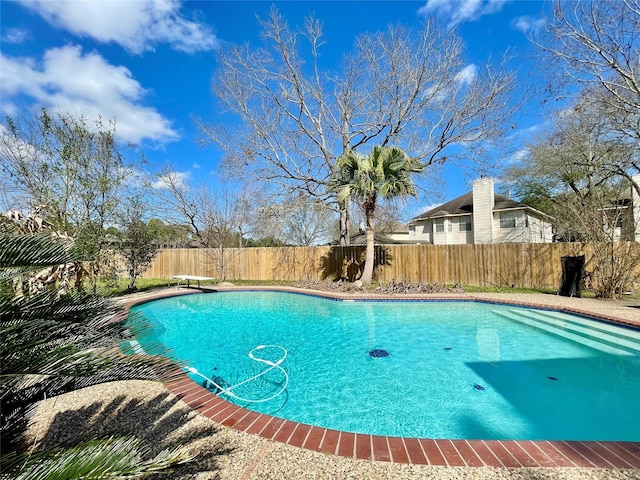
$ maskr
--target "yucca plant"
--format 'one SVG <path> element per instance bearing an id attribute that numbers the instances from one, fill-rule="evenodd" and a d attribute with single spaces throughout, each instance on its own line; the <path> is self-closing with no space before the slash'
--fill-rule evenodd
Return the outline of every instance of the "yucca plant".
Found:
<path id="1" fill-rule="evenodd" d="M 124 356 L 118 347 L 126 339 L 127 330 L 116 304 L 97 296 L 61 288 L 55 277 L 65 270 L 57 267 L 72 264 L 79 259 L 72 242 L 46 233 L 24 233 L 10 221 L 0 221 L 0 389 L 1 451 L 0 468 L 2 473 L 17 478 L 50 479 L 95 478 L 126 478 L 155 472 L 189 460 L 180 450 L 165 451 L 152 458 L 136 439 L 130 438 L 96 440 L 73 448 L 47 452 L 31 451 L 22 443 L 28 417 L 40 400 L 100 381 L 131 378 L 150 378 L 170 371 L 171 366 L 157 356 Z M 34 283 L 33 279 L 49 271 L 52 278 L 49 282 Z"/>

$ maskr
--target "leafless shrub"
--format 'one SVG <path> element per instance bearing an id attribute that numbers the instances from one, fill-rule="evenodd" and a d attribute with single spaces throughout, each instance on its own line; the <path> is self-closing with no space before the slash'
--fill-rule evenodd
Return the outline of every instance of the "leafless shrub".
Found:
<path id="1" fill-rule="evenodd" d="M 464 289 L 459 285 L 455 285 L 452 287 L 441 285 L 439 283 L 429 284 L 394 279 L 383 285 L 367 289 L 363 288 L 359 283 L 352 283 L 343 281 L 331 282 L 321 282 L 313 280 L 303 281 L 297 282 L 294 287 L 315 290 L 339 292 L 360 292 L 386 294 L 408 294 L 431 293 L 464 293 Z"/>
<path id="2" fill-rule="evenodd" d="M 341 280 L 333 282 L 329 281 L 306 280 L 304 281 L 300 281 L 294 284 L 294 287 L 312 290 L 340 292 L 362 292 L 366 290 L 357 284 Z"/>
<path id="3" fill-rule="evenodd" d="M 375 291 L 379 293 L 405 294 L 426 293 L 464 293 L 464 289 L 459 285 L 455 285 L 452 287 L 444 286 L 437 283 L 432 284 L 418 283 L 402 280 L 396 280 L 394 279 L 387 283 L 376 288 Z"/>

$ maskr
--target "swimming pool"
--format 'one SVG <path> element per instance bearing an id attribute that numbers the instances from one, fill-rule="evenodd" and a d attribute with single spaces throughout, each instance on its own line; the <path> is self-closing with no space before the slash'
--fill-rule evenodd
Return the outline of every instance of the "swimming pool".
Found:
<path id="1" fill-rule="evenodd" d="M 272 292 L 226 292 L 165 299 L 137 306 L 132 311 L 141 311 L 153 326 L 147 337 L 138 339 L 143 346 L 157 340 L 172 348 L 174 355 L 209 376 L 215 375 L 231 385 L 248 378 L 264 367 L 250 360 L 246 354 L 257 345 L 274 344 L 287 348 L 288 356 L 283 363 L 291 380 L 285 394 L 262 404 L 235 402 L 252 410 L 300 422 L 345 431 L 394 436 L 437 438 L 622 440 L 640 440 L 639 375 L 640 336 L 638 332 L 556 312 L 532 310 L 477 302 L 340 302 L 309 296 Z M 278 388 L 278 372 L 248 385 L 242 396 L 266 395 Z M 387 356 L 370 355 L 375 351 L 386 352 Z"/>

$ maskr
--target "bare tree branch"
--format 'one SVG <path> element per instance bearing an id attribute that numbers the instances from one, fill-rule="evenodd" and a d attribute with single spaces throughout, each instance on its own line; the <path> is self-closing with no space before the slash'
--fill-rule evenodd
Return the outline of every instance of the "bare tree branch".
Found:
<path id="1" fill-rule="evenodd" d="M 557 60 L 561 68 L 558 74 L 571 82 L 587 90 L 601 92 L 598 98 L 604 109 L 618 113 L 613 117 L 620 132 L 640 141 L 640 4 L 638 0 L 611 1 L 607 0 L 579 1 L 555 0 L 553 19 L 548 25 L 546 35 L 534 41 Z"/>
<path id="2" fill-rule="evenodd" d="M 217 124 L 199 123 L 205 138 L 216 143 L 225 153 L 224 167 L 229 171 L 250 181 L 268 181 L 285 196 L 296 192 L 325 201 L 336 201 L 326 186 L 336 167 L 336 159 L 345 152 L 370 149 L 375 145 L 396 145 L 428 164 L 443 163 L 449 159 L 464 158 L 480 161 L 485 147 L 502 136 L 516 107 L 511 97 L 515 84 L 514 74 L 505 70 L 505 60 L 495 68 L 465 65 L 463 44 L 455 32 L 441 29 L 430 19 L 418 33 L 402 26 L 390 26 L 386 31 L 360 35 L 352 52 L 346 54 L 337 70 L 323 69 L 321 52 L 323 41 L 321 23 L 310 17 L 301 30 L 291 29 L 274 7 L 268 18 L 260 22 L 263 32 L 263 47 L 233 46 L 221 51 L 218 68 L 212 81 L 212 89 L 224 111 Z M 347 244 L 347 204 L 338 202 L 341 218 L 341 242 Z"/>

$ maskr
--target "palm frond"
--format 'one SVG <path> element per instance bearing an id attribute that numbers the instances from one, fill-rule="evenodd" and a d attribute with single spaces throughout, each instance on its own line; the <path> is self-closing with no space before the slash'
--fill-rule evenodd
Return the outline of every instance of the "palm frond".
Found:
<path id="1" fill-rule="evenodd" d="M 141 327 L 126 326 L 120 309 L 114 302 L 87 293 L 69 293 L 56 287 L 38 291 L 29 290 L 28 295 L 20 295 L 7 282 L 2 287 L 0 298 L 0 422 L 2 456 L 18 449 L 28 416 L 38 402 L 45 398 L 61 394 L 74 389 L 106 381 L 136 378 L 147 379 L 170 376 L 168 372 L 176 372 L 175 366 L 165 358 L 152 355 L 126 355 L 118 348 Z M 55 265 L 59 262 L 73 262 L 78 260 L 70 242 L 45 235 L 18 234 L 0 225 L 0 270 L 6 275 L 23 275 L 28 271 Z"/>
<path id="2" fill-rule="evenodd" d="M 168 469 L 192 461 L 193 457 L 181 448 L 164 450 L 156 455 L 151 455 L 149 449 L 134 437 L 125 437 L 90 441 L 71 448 L 40 452 L 32 452 L 20 455 L 12 454 L 2 459 L 3 472 L 15 472 L 15 480 L 58 480 L 81 479 L 121 479 L 134 478 Z"/>
<path id="3" fill-rule="evenodd" d="M 32 271 L 46 267 L 69 263 L 77 259 L 77 254 L 73 249 L 73 243 L 67 240 L 42 234 L 17 235 L 4 231 L 0 231 L 0 269 L 11 268 Z"/>
<path id="4" fill-rule="evenodd" d="M 379 195 L 388 201 L 397 197 L 404 198 L 416 194 L 416 188 L 412 178 L 412 174 L 422 172 L 425 167 L 421 162 L 408 156 L 403 150 L 395 146 L 375 146 L 368 156 L 362 156 L 352 151 L 345 152 L 336 162 L 337 168 L 329 184 L 330 191 L 334 192 L 339 201 L 353 200 L 359 203 L 365 214 L 367 229 L 367 242 L 365 266 L 360 280 L 366 285 L 371 283 L 373 273 L 374 253 L 374 220 Z"/>

